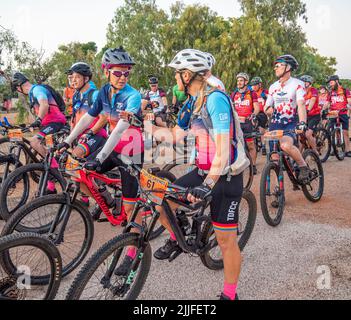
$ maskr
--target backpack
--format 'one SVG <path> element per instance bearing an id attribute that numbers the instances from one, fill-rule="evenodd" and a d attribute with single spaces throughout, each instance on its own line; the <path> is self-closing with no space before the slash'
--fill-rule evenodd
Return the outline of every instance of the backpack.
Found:
<path id="1" fill-rule="evenodd" d="M 214 141 L 213 130 L 213 124 L 207 109 L 207 99 L 212 93 L 217 92 L 224 94 L 230 104 L 233 116 L 235 129 L 234 136 L 232 140 L 232 144 L 236 150 L 236 156 L 234 162 L 225 170 L 227 174 L 235 176 L 239 175 L 245 171 L 250 165 L 250 161 L 246 154 L 244 136 L 241 127 L 240 121 L 238 115 L 230 98 L 227 94 L 222 91 L 218 90 L 214 90 L 206 95 L 203 106 L 201 110 L 201 118 L 206 128 L 210 134 L 213 141 Z M 229 162 L 231 164 L 231 157 Z"/>
<path id="2" fill-rule="evenodd" d="M 48 91 L 49 91 L 56 103 L 59 109 L 62 113 L 65 113 L 66 107 L 66 105 L 61 95 L 55 89 L 50 86 L 46 84 L 41 84 L 39 85 L 43 87 Z M 32 108 L 33 108 L 36 102 L 35 103 L 35 99 L 32 99 L 34 98 L 30 96 L 30 103 Z M 50 110 L 49 111 L 50 113 Z"/>

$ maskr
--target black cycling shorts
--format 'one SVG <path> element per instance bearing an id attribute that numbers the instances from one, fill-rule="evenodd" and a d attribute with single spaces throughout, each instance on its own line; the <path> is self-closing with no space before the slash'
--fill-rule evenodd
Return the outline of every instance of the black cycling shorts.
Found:
<path id="1" fill-rule="evenodd" d="M 246 123 L 241 123 L 241 128 L 245 137 L 245 135 L 249 135 L 255 132 L 254 127 L 250 120 L 245 122 Z M 255 140 L 252 138 L 245 138 L 246 142 L 252 142 Z"/>
<path id="2" fill-rule="evenodd" d="M 213 198 L 210 205 L 210 209 L 213 226 L 216 231 L 221 231 L 234 232 L 238 230 L 239 214 L 239 207 L 241 202 L 243 191 L 243 175 L 232 176 L 230 183 L 227 180 L 227 176 L 222 176 L 214 188 L 212 195 Z M 193 171 L 177 180 L 174 184 L 184 187 L 189 187 L 191 188 L 199 186 L 204 183 L 205 176 L 200 176 L 197 169 L 193 170 Z"/>
<path id="3" fill-rule="evenodd" d="M 349 119 L 350 119 L 347 114 L 342 114 L 344 115 L 340 115 L 340 122 L 342 126 L 342 129 L 348 131 L 349 129 Z M 329 128 L 331 128 L 335 124 L 337 120 L 335 119 L 330 119 L 329 124 Z"/>
<path id="4" fill-rule="evenodd" d="M 84 150 L 84 157 L 86 157 L 92 154 L 99 149 L 105 145 L 106 139 L 103 137 L 98 135 L 94 135 L 87 141 L 83 143 L 84 142 L 79 141 L 78 146 L 76 146 Z"/>
<path id="5" fill-rule="evenodd" d="M 122 162 L 118 157 L 119 154 L 113 151 L 109 157 L 105 160 L 99 173 L 106 173 L 119 166 L 120 170 L 122 183 L 122 194 L 125 202 L 132 204 L 136 202 L 138 197 L 139 189 L 139 185 L 137 179 L 129 173 L 127 169 L 127 165 Z M 141 155 L 142 160 L 144 155 Z"/>
<path id="6" fill-rule="evenodd" d="M 44 140 L 47 135 L 51 135 L 56 133 L 63 129 L 65 126 L 65 124 L 61 123 L 51 123 L 46 126 L 40 129 L 40 132 L 35 136 L 38 138 L 42 140 L 43 138 Z"/>
<path id="7" fill-rule="evenodd" d="M 314 115 L 316 116 L 312 116 L 308 117 L 307 122 L 308 120 L 308 129 L 314 131 L 315 131 L 317 127 L 321 120 L 321 116 L 319 115 Z"/>

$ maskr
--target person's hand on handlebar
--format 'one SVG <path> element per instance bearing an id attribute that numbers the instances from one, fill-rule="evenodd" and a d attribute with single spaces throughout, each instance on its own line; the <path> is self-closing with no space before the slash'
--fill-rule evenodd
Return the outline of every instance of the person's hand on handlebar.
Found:
<path id="1" fill-rule="evenodd" d="M 297 134 L 302 134 L 306 132 L 308 128 L 306 123 L 303 121 L 301 122 L 299 122 L 296 127 L 296 129 L 295 129 Z"/>
<path id="2" fill-rule="evenodd" d="M 38 117 L 37 117 L 35 121 L 30 125 L 30 128 L 36 129 L 34 128 L 40 128 L 42 124 L 42 119 Z"/>
<path id="3" fill-rule="evenodd" d="M 84 168 L 89 171 L 97 171 L 97 172 L 101 171 L 102 164 L 101 163 L 98 159 L 94 160 L 88 161 L 84 164 Z"/>
<path id="4" fill-rule="evenodd" d="M 193 188 L 192 188 L 189 190 L 187 198 L 189 202 L 193 203 L 197 203 L 203 201 L 211 195 L 212 191 L 212 189 L 208 186 L 204 184 L 201 184 L 203 185 Z"/>
<path id="5" fill-rule="evenodd" d="M 70 148 L 70 146 L 67 142 L 63 142 L 57 145 L 57 153 L 60 154 L 64 153 L 66 151 Z"/>

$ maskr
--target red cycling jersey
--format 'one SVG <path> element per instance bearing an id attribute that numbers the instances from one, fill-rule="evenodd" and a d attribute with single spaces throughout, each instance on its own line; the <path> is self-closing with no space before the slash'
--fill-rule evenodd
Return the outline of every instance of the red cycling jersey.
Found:
<path id="1" fill-rule="evenodd" d="M 322 110 L 326 104 L 329 103 L 330 99 L 329 93 L 324 93 L 326 94 L 319 94 L 319 104 L 321 108 Z"/>
<path id="2" fill-rule="evenodd" d="M 321 108 L 319 104 L 319 94 L 317 89 L 313 87 L 311 87 L 306 89 L 305 100 L 306 104 L 306 108 L 308 112 L 308 117 L 319 115 L 321 111 Z M 316 100 L 311 110 L 309 111 L 310 102 L 312 98 L 316 98 Z"/>
<path id="3" fill-rule="evenodd" d="M 335 110 L 339 110 L 337 111 L 347 108 L 348 103 L 347 99 L 351 99 L 351 95 L 350 91 L 339 86 L 338 90 L 332 90 L 330 95 L 330 99 L 331 105 L 330 110 L 334 111 Z M 347 114 L 347 111 L 345 111 L 340 113 L 340 115 Z"/>
<path id="4" fill-rule="evenodd" d="M 262 88 L 257 91 L 256 90 L 257 97 L 258 95 L 258 100 L 260 111 L 260 112 L 264 112 L 264 108 L 266 103 L 266 99 L 263 98 L 263 96 L 268 96 L 268 90 L 266 90 Z"/>
<path id="5" fill-rule="evenodd" d="M 258 98 L 257 93 L 253 91 L 248 90 L 244 93 L 241 93 L 237 91 L 236 91 L 231 94 L 231 98 L 234 104 L 234 105 L 239 117 L 248 118 L 254 113 L 254 103 L 258 103 Z"/>

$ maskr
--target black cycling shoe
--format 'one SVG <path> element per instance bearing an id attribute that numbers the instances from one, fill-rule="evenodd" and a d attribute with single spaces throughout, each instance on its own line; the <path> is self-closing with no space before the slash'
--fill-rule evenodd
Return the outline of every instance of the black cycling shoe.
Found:
<path id="1" fill-rule="evenodd" d="M 170 258 L 173 253 L 174 252 L 178 250 L 179 248 L 177 241 L 176 241 L 169 239 L 164 246 L 160 248 L 154 253 L 154 257 L 158 260 L 166 260 Z"/>
<path id="2" fill-rule="evenodd" d="M 230 301 L 232 300 L 224 294 L 222 293 L 219 300 Z M 239 301 L 239 298 L 237 294 L 236 293 L 235 301 Z"/>
<path id="3" fill-rule="evenodd" d="M 130 257 L 126 255 L 123 261 L 119 267 L 114 271 L 114 274 L 117 276 L 127 276 L 128 274 L 128 272 L 134 260 Z"/>
<path id="4" fill-rule="evenodd" d="M 255 177 L 258 173 L 257 167 L 255 166 L 253 166 L 253 174 Z"/>
<path id="5" fill-rule="evenodd" d="M 304 167 L 300 167 L 300 172 L 298 176 L 299 181 L 303 183 L 304 183 L 308 182 L 310 174 L 310 169 L 306 166 L 302 166 Z"/>
<path id="6" fill-rule="evenodd" d="M 262 150 L 262 154 L 263 156 L 267 156 L 267 151 L 265 147 L 263 147 Z"/>
<path id="7" fill-rule="evenodd" d="M 345 152 L 345 157 L 351 158 L 351 152 L 347 152 L 346 154 Z"/>

